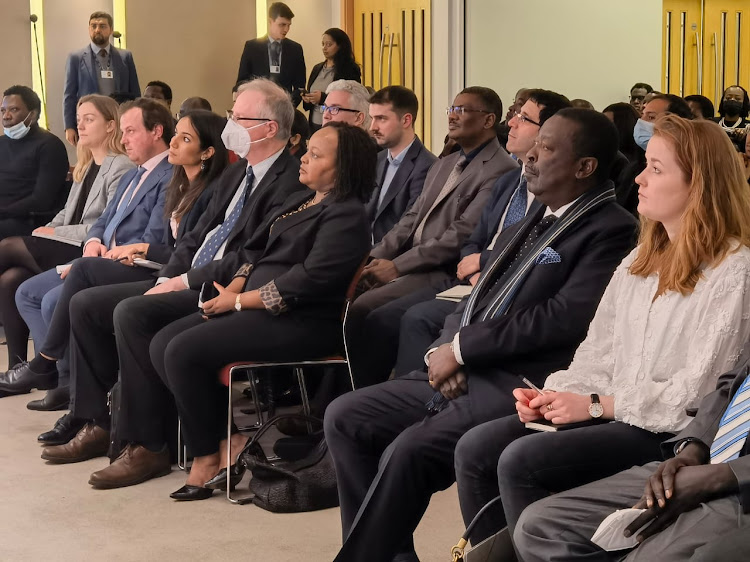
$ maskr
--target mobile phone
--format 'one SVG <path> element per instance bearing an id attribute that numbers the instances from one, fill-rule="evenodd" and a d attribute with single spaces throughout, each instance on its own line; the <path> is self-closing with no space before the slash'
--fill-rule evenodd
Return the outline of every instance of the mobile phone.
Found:
<path id="1" fill-rule="evenodd" d="M 298 88 L 300 95 L 306 95 L 310 92 L 304 88 Z"/>
<path id="2" fill-rule="evenodd" d="M 211 300 L 219 295 L 218 291 L 212 282 L 206 282 L 202 284 L 201 289 L 199 294 L 198 305 L 199 311 L 203 313 L 203 304 Z"/>

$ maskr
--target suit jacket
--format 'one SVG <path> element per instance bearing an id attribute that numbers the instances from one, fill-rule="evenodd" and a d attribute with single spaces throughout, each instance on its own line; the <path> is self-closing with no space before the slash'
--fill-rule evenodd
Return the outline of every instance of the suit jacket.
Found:
<path id="1" fill-rule="evenodd" d="M 105 157 L 96 176 L 86 200 L 81 221 L 81 224 L 70 224 L 81 194 L 82 182 L 74 182 L 69 193 L 66 204 L 50 222 L 47 226 L 53 227 L 56 235 L 80 240 L 82 242 L 86 237 L 89 230 L 96 220 L 101 216 L 114 194 L 123 175 L 135 166 L 125 154 L 116 154 Z"/>
<path id="2" fill-rule="evenodd" d="M 361 71 L 358 65 L 354 64 L 341 70 L 334 66 L 333 82 L 341 79 L 348 80 L 353 80 L 361 83 Z M 308 79 L 306 89 L 310 91 L 313 83 L 324 66 L 326 61 L 324 61 L 314 66 Z M 303 102 L 303 109 L 311 111 L 315 108 L 314 104 Z M 326 97 L 326 92 L 321 92 L 321 97 L 319 105 L 324 105 Z M 313 125 L 312 120 L 312 113 L 308 118 L 310 125 Z"/>
<path id="3" fill-rule="evenodd" d="M 388 151 L 384 149 L 378 153 L 377 168 L 377 179 L 379 183 L 367 205 L 368 217 L 372 225 L 373 243 L 377 244 L 413 205 L 422 191 L 428 170 L 438 158 L 426 149 L 419 139 L 415 138 L 414 142 L 409 149 L 399 167 L 380 206 L 378 202 L 382 185 L 381 183 L 388 163 L 387 157 Z"/>
<path id="4" fill-rule="evenodd" d="M 506 173 L 498 178 L 493 187 L 489 202 L 485 207 L 479 222 L 461 251 L 461 259 L 471 254 L 480 253 L 480 270 L 483 270 L 492 251 L 486 249 L 496 234 L 505 211 L 520 181 L 522 169 L 520 167 Z M 528 208 L 527 215 L 531 215 L 538 211 L 542 204 L 535 199 Z"/>
<path id="5" fill-rule="evenodd" d="M 746 346 L 735 368 L 731 371 L 720 376 L 717 382 L 716 390 L 704 397 L 694 419 L 676 436 L 662 443 L 662 452 L 665 458 L 674 457 L 674 446 L 687 438 L 700 439 L 709 449 L 719 428 L 722 416 L 731 403 L 733 397 L 744 381 L 750 374 L 750 346 Z M 739 458 L 727 463 L 731 468 L 735 475 L 739 484 L 739 500 L 743 508 L 743 513 L 750 513 L 750 454 L 750 439 L 747 439 L 741 451 Z"/>
<path id="6" fill-rule="evenodd" d="M 441 190 L 460 157 L 458 152 L 438 160 L 428 171 L 422 192 L 413 205 L 396 224 L 371 251 L 371 257 L 392 260 L 401 275 L 440 269 L 453 273 L 460 254 L 460 250 L 479 220 L 496 178 L 519 165 L 500 146 L 494 137 L 466 167 L 455 185 L 437 201 Z M 412 241 L 419 225 L 426 216 L 426 223 L 422 233 L 421 243 L 415 246 Z"/>
<path id="7" fill-rule="evenodd" d="M 123 218 L 116 230 L 114 242 L 118 245 L 124 245 L 142 242 L 153 244 L 162 241 L 164 234 L 164 210 L 165 188 L 172 175 L 173 168 L 165 156 L 159 163 L 148 175 L 135 195 L 128 205 Z M 94 224 L 89 231 L 87 239 L 97 238 L 106 244 L 103 235 L 108 224 L 116 214 L 118 205 L 129 185 L 137 173 L 137 169 L 133 169 L 122 176 L 114 196 L 111 199 L 104 212 Z"/>
<path id="8" fill-rule="evenodd" d="M 76 107 L 79 99 L 85 95 L 98 93 L 98 82 L 93 54 L 90 45 L 69 55 L 66 63 L 65 80 L 63 99 L 63 116 L 65 129 L 76 128 Z M 110 48 L 111 62 L 115 83 L 115 92 L 126 92 L 135 97 L 141 97 L 141 92 L 132 53 L 126 50 L 117 48 L 112 45 Z"/>
<path id="9" fill-rule="evenodd" d="M 302 45 L 288 38 L 282 39 L 281 66 L 279 75 L 272 75 L 270 71 L 268 43 L 269 39 L 267 35 L 246 42 L 241 58 L 238 72 L 237 83 L 259 77 L 271 78 L 291 94 L 293 105 L 297 106 L 301 100 L 299 89 L 305 87 L 306 70 Z"/>
<path id="10" fill-rule="evenodd" d="M 469 382 L 470 399 L 480 419 L 494 419 L 493 407 L 499 393 L 504 394 L 519 384 L 515 377 L 507 377 L 508 373 L 525 375 L 540 386 L 550 372 L 567 368 L 577 348 L 583 340 L 606 287 L 616 267 L 634 246 L 637 225 L 635 219 L 615 202 L 611 201 L 603 204 L 577 221 L 554 241 L 552 249 L 560 256 L 560 261 L 533 266 L 505 315 L 481 322 L 482 303 L 492 299 L 503 284 L 496 284 L 480 302 L 469 325 L 459 328 L 467 298 L 461 302 L 454 313 L 447 317 L 440 337 L 431 348 L 452 341 L 456 333 L 460 332 L 459 345 Z M 488 265 L 501 257 L 506 247 L 505 261 L 513 260 L 516 249 L 525 241 L 526 236 L 521 237 L 512 248 L 507 246 L 520 229 L 529 231 L 541 217 L 542 209 L 506 230 L 499 237 L 489 259 Z M 613 187 L 608 181 L 604 187 Z"/>
<path id="11" fill-rule="evenodd" d="M 272 223 L 265 249 L 255 260 L 245 290 L 254 290 L 270 283 L 270 293 L 279 298 L 285 307 L 294 312 L 316 319 L 326 318 L 333 320 L 340 319 L 346 292 L 357 270 L 369 252 L 371 235 L 363 203 L 352 197 L 338 201 L 329 196 L 318 204 Z M 291 195 L 284 206 L 277 211 L 276 216 L 295 210 L 314 194 L 309 190 Z"/>
<path id="12" fill-rule="evenodd" d="M 178 243 L 169 261 L 159 272 L 159 277 L 173 277 L 187 272 L 190 288 L 198 289 L 206 281 L 216 281 L 226 284 L 242 263 L 253 260 L 247 256 L 257 257 L 253 252 L 263 252 L 267 238 L 266 224 L 291 193 L 305 189 L 299 181 L 299 162 L 285 149 L 248 198 L 238 221 L 228 237 L 225 252 L 221 260 L 216 260 L 199 269 L 191 269 L 192 260 L 209 232 L 224 221 L 227 208 L 246 173 L 247 161 L 242 159 L 228 167 L 215 182 L 215 192 L 209 205 L 196 225 Z M 248 251 L 242 247 L 250 242 Z"/>

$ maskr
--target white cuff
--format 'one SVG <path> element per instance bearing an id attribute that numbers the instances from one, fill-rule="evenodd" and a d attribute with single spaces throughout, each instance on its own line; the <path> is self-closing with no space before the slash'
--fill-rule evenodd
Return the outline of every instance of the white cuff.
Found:
<path id="1" fill-rule="evenodd" d="M 425 353 L 424 358 L 425 365 L 429 367 L 429 357 L 432 353 L 438 349 L 437 347 L 432 347 L 434 348 L 427 349 L 429 350 Z"/>
<path id="2" fill-rule="evenodd" d="M 84 251 L 88 244 L 92 242 L 101 243 L 101 239 L 94 237 L 86 240 L 83 247 Z"/>
<path id="3" fill-rule="evenodd" d="M 459 336 L 460 332 L 457 332 L 454 337 L 452 342 L 453 346 L 452 348 L 453 350 L 456 361 L 461 365 L 465 365 L 465 364 L 462 358 L 460 347 Z"/>
<path id="4" fill-rule="evenodd" d="M 187 273 L 184 273 L 180 275 L 180 279 L 181 279 L 186 289 L 190 287 L 188 278 Z"/>
<path id="5" fill-rule="evenodd" d="M 157 286 L 169 280 L 171 278 L 167 277 L 159 277 L 154 285 Z"/>

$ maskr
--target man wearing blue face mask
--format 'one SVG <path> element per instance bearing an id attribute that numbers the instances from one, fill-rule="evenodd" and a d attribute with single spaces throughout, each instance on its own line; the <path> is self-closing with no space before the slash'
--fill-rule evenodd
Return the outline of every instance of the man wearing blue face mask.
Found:
<path id="1" fill-rule="evenodd" d="M 4 136 L 0 137 L 0 239 L 16 235 L 29 235 L 33 229 L 47 223 L 62 207 L 66 199 L 66 179 L 68 172 L 67 154 L 62 141 L 47 131 L 40 128 L 38 123 L 41 107 L 40 99 L 33 90 L 25 86 L 13 86 L 4 91 L 0 109 Z"/>
<path id="2" fill-rule="evenodd" d="M 633 134 L 635 142 L 645 151 L 649 141 L 653 134 L 654 128 L 654 123 L 658 117 L 666 113 L 672 113 L 687 119 L 693 119 L 692 111 L 685 100 L 673 94 L 661 94 L 652 98 L 644 107 L 641 118 L 637 122 L 634 129 Z"/>

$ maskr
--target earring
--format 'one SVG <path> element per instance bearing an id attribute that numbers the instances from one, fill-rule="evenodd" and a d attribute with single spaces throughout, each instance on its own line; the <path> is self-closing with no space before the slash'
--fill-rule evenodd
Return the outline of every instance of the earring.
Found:
<path id="1" fill-rule="evenodd" d="M 201 159 L 201 163 L 200 170 L 201 172 L 205 170 L 206 168 L 206 161 L 205 159 Z"/>

